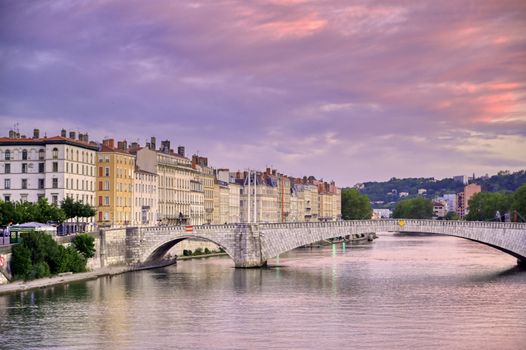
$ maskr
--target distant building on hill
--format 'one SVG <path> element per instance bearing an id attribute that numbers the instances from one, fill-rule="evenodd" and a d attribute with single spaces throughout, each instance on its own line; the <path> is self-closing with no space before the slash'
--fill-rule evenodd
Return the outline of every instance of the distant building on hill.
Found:
<path id="1" fill-rule="evenodd" d="M 481 192 L 481 186 L 477 184 L 470 184 L 464 187 L 464 191 L 457 194 L 457 214 L 462 218 L 469 213 L 469 200 L 477 193 Z"/>

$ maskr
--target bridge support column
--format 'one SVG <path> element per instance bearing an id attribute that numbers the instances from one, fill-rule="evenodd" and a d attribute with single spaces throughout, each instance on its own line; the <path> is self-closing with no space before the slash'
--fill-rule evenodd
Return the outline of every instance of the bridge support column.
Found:
<path id="1" fill-rule="evenodd" d="M 243 226 L 236 229 L 235 234 L 234 260 L 236 268 L 252 268 L 263 267 L 267 263 L 262 254 L 261 248 L 261 238 L 259 229 L 257 224 L 248 224 L 250 225 Z"/>
<path id="2" fill-rule="evenodd" d="M 141 234 L 140 230 L 136 227 L 127 227 L 126 230 L 126 245 L 125 260 L 127 265 L 134 265 L 142 263 L 140 260 L 141 254 Z"/>

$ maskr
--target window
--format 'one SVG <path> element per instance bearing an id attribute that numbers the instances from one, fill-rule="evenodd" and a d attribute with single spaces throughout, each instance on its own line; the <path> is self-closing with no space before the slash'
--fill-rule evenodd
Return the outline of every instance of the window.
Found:
<path id="1" fill-rule="evenodd" d="M 38 172 L 40 173 L 44 173 L 45 169 L 45 163 L 39 163 L 39 168 Z"/>
<path id="2" fill-rule="evenodd" d="M 58 205 L 58 195 L 52 195 L 52 204 L 57 205 Z"/>
<path id="3" fill-rule="evenodd" d="M 52 181 L 52 188 L 56 188 L 54 189 L 58 188 L 58 178 L 53 178 Z"/>
<path id="4" fill-rule="evenodd" d="M 99 181 L 99 183 L 98 190 L 101 191 L 103 190 L 103 185 L 102 181 Z"/>
<path id="5" fill-rule="evenodd" d="M 52 165 L 52 172 L 58 172 L 58 162 L 53 162 Z"/>
<path id="6" fill-rule="evenodd" d="M 21 179 L 21 188 L 23 189 L 27 189 L 27 179 Z"/>
<path id="7" fill-rule="evenodd" d="M 38 179 L 38 189 L 44 189 L 45 180 L 43 179 Z"/>
<path id="8" fill-rule="evenodd" d="M 22 202 L 27 202 L 28 198 L 28 194 L 21 194 L 20 199 Z"/>
<path id="9" fill-rule="evenodd" d="M 28 158 L 28 153 L 26 149 L 23 149 L 22 152 L 22 160 L 27 160 Z"/>
<path id="10" fill-rule="evenodd" d="M 28 164 L 26 163 L 22 163 L 22 173 L 27 173 L 28 171 Z"/>
<path id="11" fill-rule="evenodd" d="M 110 205 L 110 200 L 109 196 L 105 196 L 104 198 L 105 200 L 104 205 Z"/>
<path id="12" fill-rule="evenodd" d="M 4 201 L 6 202 L 10 202 L 10 195 L 4 195 Z"/>
<path id="13" fill-rule="evenodd" d="M 6 150 L 5 153 L 5 160 L 11 160 L 11 155 L 10 150 Z"/>
<path id="14" fill-rule="evenodd" d="M 4 179 L 4 189 L 10 189 L 11 187 L 11 183 L 10 179 Z"/>
<path id="15" fill-rule="evenodd" d="M 39 152 L 39 160 L 44 160 L 45 158 L 45 151 L 42 149 L 40 149 Z"/>
<path id="16" fill-rule="evenodd" d="M 102 222 L 103 214 L 102 212 L 98 212 L 98 219 L 99 223 L 101 220 Z"/>
<path id="17" fill-rule="evenodd" d="M 104 219 L 105 221 L 109 221 L 110 219 L 110 214 L 109 212 L 105 212 L 104 215 Z"/>
<path id="18" fill-rule="evenodd" d="M 105 175 L 103 176 L 109 177 L 110 175 L 110 169 L 109 167 L 105 167 Z"/>
<path id="19" fill-rule="evenodd" d="M 53 148 L 52 153 L 53 159 L 58 159 L 58 148 Z"/>
<path id="20" fill-rule="evenodd" d="M 5 173 L 8 174 L 11 172 L 11 168 L 9 163 L 6 163 L 5 166 Z"/>
<path id="21" fill-rule="evenodd" d="M 39 201 L 45 197 L 45 195 L 43 194 L 37 194 L 37 201 Z"/>
<path id="22" fill-rule="evenodd" d="M 101 167 L 99 167 L 99 177 L 102 177 L 103 173 L 103 168 Z"/>
<path id="23" fill-rule="evenodd" d="M 99 206 L 102 206 L 103 204 L 103 197 L 101 196 L 97 197 L 100 198 L 98 200 Z"/>
<path id="24" fill-rule="evenodd" d="M 108 190 L 106 191 L 110 190 L 110 185 L 109 181 L 104 181 L 104 190 Z"/>

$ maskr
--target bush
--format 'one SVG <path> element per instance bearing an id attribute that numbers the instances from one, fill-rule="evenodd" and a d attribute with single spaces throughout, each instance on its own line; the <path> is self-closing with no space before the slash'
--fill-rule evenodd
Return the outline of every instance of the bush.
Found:
<path id="1" fill-rule="evenodd" d="M 183 256 L 192 256 L 192 251 L 190 250 L 183 250 Z"/>
<path id="2" fill-rule="evenodd" d="M 27 280 L 44 277 L 64 272 L 82 272 L 86 271 L 86 258 L 80 253 L 72 247 L 65 248 L 54 241 L 52 237 L 46 234 L 36 232 L 24 233 L 22 243 L 13 247 L 11 270 L 15 279 L 20 279 L 22 278 Z"/>
<path id="3" fill-rule="evenodd" d="M 12 273 L 15 278 L 25 278 L 27 273 L 32 270 L 33 266 L 31 256 L 31 250 L 27 247 L 21 244 L 13 246 L 12 252 L 11 269 Z"/>
<path id="4" fill-rule="evenodd" d="M 32 268 L 26 276 L 26 279 L 30 280 L 35 279 L 46 277 L 48 277 L 51 275 L 49 266 L 45 261 L 42 261 L 35 263 Z"/>
<path id="5" fill-rule="evenodd" d="M 209 249 L 205 247 L 204 252 L 204 254 L 211 254 L 211 251 Z"/>
<path id="6" fill-rule="evenodd" d="M 79 234 L 72 240 L 72 244 L 76 250 L 82 254 L 86 259 L 93 257 L 95 254 L 94 239 L 95 238 L 87 234 Z"/>
<path id="7" fill-rule="evenodd" d="M 203 253 L 202 249 L 200 248 L 198 248 L 194 251 L 193 255 L 195 256 L 202 255 Z"/>

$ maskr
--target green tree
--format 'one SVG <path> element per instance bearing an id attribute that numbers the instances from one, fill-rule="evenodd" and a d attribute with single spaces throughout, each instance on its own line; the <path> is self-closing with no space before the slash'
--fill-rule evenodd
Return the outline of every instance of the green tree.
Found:
<path id="1" fill-rule="evenodd" d="M 366 195 L 360 193 L 357 189 L 351 188 L 344 188 L 341 192 L 341 204 L 342 218 L 346 220 L 366 219 L 370 219 L 372 214 L 372 208 L 369 199 Z"/>
<path id="2" fill-rule="evenodd" d="M 72 197 L 67 197 L 61 202 L 61 207 L 64 212 L 67 219 L 76 218 L 77 228 L 79 225 L 79 219 L 81 218 L 92 217 L 96 215 L 96 210 L 88 204 L 85 204 L 80 201 L 74 201 Z"/>
<path id="3" fill-rule="evenodd" d="M 464 218 L 469 221 L 484 221 L 495 220 L 497 212 L 498 212 L 502 215 L 509 211 L 511 203 L 511 196 L 509 193 L 499 192 L 478 192 L 468 202 L 469 212 Z"/>
<path id="4" fill-rule="evenodd" d="M 459 220 L 460 218 L 458 214 L 454 211 L 450 211 L 446 214 L 445 219 L 446 220 Z"/>
<path id="5" fill-rule="evenodd" d="M 42 198 L 36 203 L 32 203 L 27 201 L 15 202 L 0 202 L 0 222 L 2 225 L 6 225 L 10 223 L 21 223 L 33 221 L 44 223 L 50 221 L 59 222 L 59 223 L 65 220 L 65 214 L 58 206 L 49 204 L 46 198 Z"/>
<path id="6" fill-rule="evenodd" d="M 80 234 L 76 236 L 75 236 L 73 240 L 72 239 L 72 244 L 76 250 L 82 254 L 86 259 L 89 258 L 93 257 L 95 253 L 94 239 L 95 238 L 87 234 Z"/>
<path id="7" fill-rule="evenodd" d="M 517 189 L 512 196 L 511 201 L 511 210 L 512 220 L 515 212 L 516 211 L 518 215 L 517 220 L 520 221 L 526 221 L 526 183 L 525 183 Z"/>
<path id="8" fill-rule="evenodd" d="M 393 212 L 393 217 L 396 218 L 419 219 L 431 219 L 433 215 L 433 206 L 431 201 L 420 197 L 402 200 L 397 203 Z"/>

